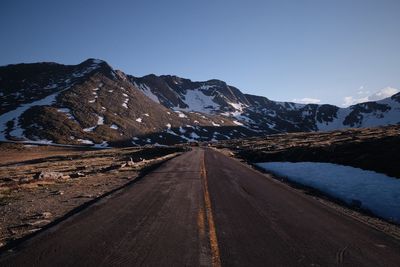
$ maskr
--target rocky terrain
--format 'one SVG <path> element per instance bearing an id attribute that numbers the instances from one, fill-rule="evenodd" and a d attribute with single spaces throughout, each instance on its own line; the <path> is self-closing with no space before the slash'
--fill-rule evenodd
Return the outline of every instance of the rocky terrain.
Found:
<path id="1" fill-rule="evenodd" d="M 189 149 L 187 145 L 178 145 L 169 147 L 153 146 L 101 149 L 89 147 L 68 147 L 10 143 L 0 142 L 0 219 L 0 246 L 5 250 L 34 235 L 39 232 L 59 223 L 103 199 L 122 194 L 147 173 L 162 163 Z M 251 163 L 274 161 L 312 161 L 337 163 L 385 173 L 394 177 L 400 178 L 400 169 L 397 164 L 400 139 L 400 126 L 386 126 L 384 127 L 339 130 L 328 132 L 308 132 L 277 134 L 260 137 L 212 142 L 202 142 L 202 146 L 208 145 Z M 300 192 L 304 192 L 310 195 L 325 206 L 335 209 L 340 214 L 344 214 L 397 238 L 399 231 L 396 225 L 381 220 L 368 213 L 364 213 L 353 207 L 347 208 L 340 202 L 336 206 L 335 201 L 309 189 L 300 188 Z M 214 171 L 207 174 L 215 176 L 215 181 L 219 181 L 220 175 Z M 188 160 L 183 156 L 178 162 L 180 166 Z M 189 162 L 199 167 L 199 162 L 193 160 Z M 213 167 L 218 169 L 219 163 L 215 162 Z M 174 175 L 182 177 L 178 171 Z M 203 149 L 195 149 L 196 153 Z M 237 160 L 230 163 L 238 164 Z M 160 174 L 163 178 L 169 178 Z"/>
<path id="2" fill-rule="evenodd" d="M 327 162 L 341 164 L 374 171 L 380 172 L 400 179 L 400 165 L 396 163 L 400 160 L 398 152 L 400 149 L 400 126 L 387 126 L 382 127 L 355 129 L 347 129 L 327 132 L 307 133 L 295 133 L 281 134 L 238 140 L 222 141 L 215 145 L 217 148 L 228 149 L 237 156 L 249 162 L 287 161 L 292 162 Z"/>
<path id="3" fill-rule="evenodd" d="M 162 148 L 158 147 L 148 148 L 136 148 L 97 150 L 86 148 L 72 148 L 0 143 L 0 204 L 0 247 L 10 243 L 14 240 L 31 234 L 51 225 L 61 219 L 69 216 L 115 191 L 133 183 L 144 174 L 159 164 L 177 155 L 184 148 Z"/>
<path id="4" fill-rule="evenodd" d="M 96 59 L 89 59 L 77 65 L 63 65 L 55 63 L 40 63 L 11 65 L 0 67 L 0 140 L 27 141 L 31 142 L 82 145 L 99 147 L 156 144 L 171 144 L 193 142 L 227 140 L 278 133 L 320 131 L 348 128 L 369 127 L 387 125 L 397 125 L 400 121 L 400 93 L 380 101 L 357 104 L 344 109 L 331 105 L 301 104 L 286 102 L 276 102 L 264 97 L 245 94 L 238 89 L 219 80 L 197 82 L 174 76 L 163 76 L 149 75 L 142 77 L 135 77 L 114 69 L 104 61 Z"/>

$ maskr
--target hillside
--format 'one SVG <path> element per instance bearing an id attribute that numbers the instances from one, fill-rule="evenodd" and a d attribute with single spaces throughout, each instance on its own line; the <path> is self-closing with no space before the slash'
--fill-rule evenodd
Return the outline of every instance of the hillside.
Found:
<path id="1" fill-rule="evenodd" d="M 362 103 L 345 108 L 341 108 L 331 105 L 302 104 L 272 101 L 265 97 L 246 94 L 220 80 L 197 82 L 174 76 L 163 76 L 149 75 L 142 77 L 135 77 L 114 69 L 104 61 L 96 59 L 89 59 L 77 65 L 63 65 L 55 63 L 39 63 L 11 65 L 0 67 L 0 141 L 7 140 L 82 145 L 93 145 L 99 147 L 129 145 L 160 144 L 225 140 L 279 133 L 296 132 L 322 131 L 354 127 L 367 127 L 398 124 L 400 120 L 400 93 L 381 101 Z"/>

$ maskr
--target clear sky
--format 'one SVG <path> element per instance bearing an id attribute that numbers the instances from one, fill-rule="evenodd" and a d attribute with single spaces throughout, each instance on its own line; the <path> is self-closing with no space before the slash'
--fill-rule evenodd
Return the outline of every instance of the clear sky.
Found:
<path id="1" fill-rule="evenodd" d="M 377 91 L 383 89 L 395 92 L 400 86 L 400 0 L 282 0 L 272 1 L 200 0 L 126 1 L 78 0 L 74 1 L 2 0 L 0 4 L 0 65 L 24 62 L 51 61 L 67 64 L 76 64 L 90 57 L 106 60 L 110 65 L 132 75 L 141 76 L 151 73 L 159 74 L 172 74 L 196 80 L 221 79 L 247 93 L 262 95 L 274 100 L 301 100 L 305 98 L 318 99 L 322 103 L 340 104 L 366 98 Z"/>

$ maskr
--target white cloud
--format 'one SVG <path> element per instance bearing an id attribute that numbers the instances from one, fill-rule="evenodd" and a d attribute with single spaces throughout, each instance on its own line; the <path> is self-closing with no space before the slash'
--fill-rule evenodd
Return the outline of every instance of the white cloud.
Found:
<path id="1" fill-rule="evenodd" d="M 390 97 L 395 94 L 399 92 L 399 90 L 395 88 L 390 87 L 386 87 L 375 93 L 369 97 L 369 100 L 372 101 L 380 100 L 385 98 Z"/>
<path id="2" fill-rule="evenodd" d="M 345 98 L 344 96 L 344 101 L 342 105 L 342 106 L 346 106 L 345 107 L 359 103 L 365 102 L 369 101 L 368 97 L 356 98 L 352 96 L 346 96 Z"/>
<path id="3" fill-rule="evenodd" d="M 368 90 L 364 90 L 364 86 L 360 86 L 357 92 L 358 95 L 369 95 L 370 93 L 370 91 Z"/>
<path id="4" fill-rule="evenodd" d="M 342 106 L 346 107 L 352 105 L 359 103 L 361 103 L 371 101 L 375 101 L 382 100 L 382 99 L 390 97 L 395 94 L 399 92 L 400 92 L 398 89 L 390 87 L 386 87 L 369 96 L 361 97 L 348 96 L 344 97 Z M 356 94 L 361 95 L 369 94 L 369 91 L 366 91 L 360 90 Z"/>
<path id="5" fill-rule="evenodd" d="M 321 101 L 322 100 L 313 98 L 309 98 L 305 97 L 307 98 L 297 99 L 293 99 L 292 102 L 304 104 L 317 104 L 321 102 Z"/>

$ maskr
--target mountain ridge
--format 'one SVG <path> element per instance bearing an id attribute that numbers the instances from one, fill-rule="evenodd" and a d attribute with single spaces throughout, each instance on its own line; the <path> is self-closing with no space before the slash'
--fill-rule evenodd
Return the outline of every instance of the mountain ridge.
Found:
<path id="1" fill-rule="evenodd" d="M 0 140 L 15 140 L 70 144 L 83 144 L 99 146 L 121 145 L 168 144 L 187 142 L 213 141 L 247 137 L 278 133 L 306 131 L 322 131 L 356 127 L 366 127 L 396 124 L 400 123 L 400 93 L 382 100 L 362 103 L 343 108 L 328 104 L 301 104 L 290 102 L 273 101 L 266 97 L 247 94 L 221 80 L 195 81 L 173 75 L 160 75 L 150 74 L 139 78 L 114 69 L 105 61 L 97 59 L 88 59 L 76 65 L 64 65 L 52 62 L 14 64 L 0 67 Z"/>

